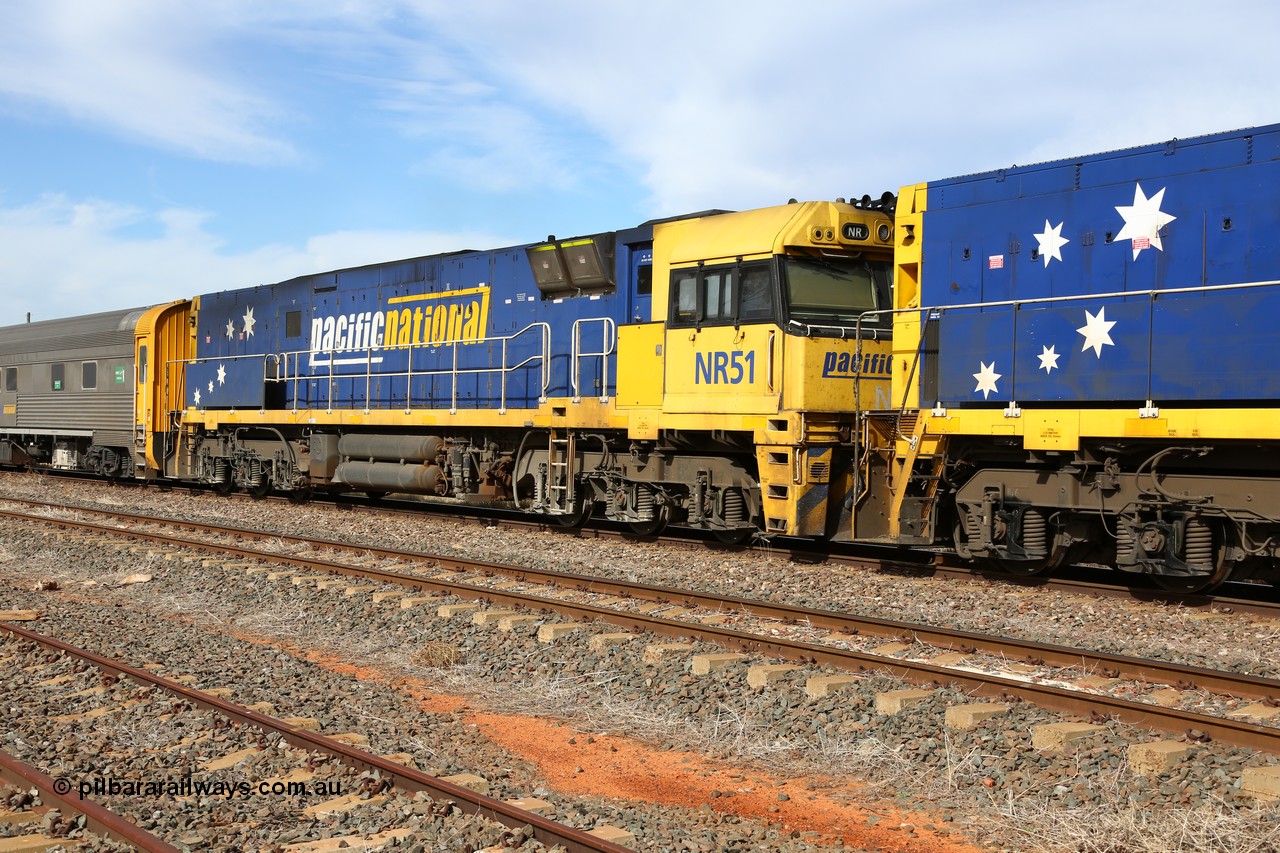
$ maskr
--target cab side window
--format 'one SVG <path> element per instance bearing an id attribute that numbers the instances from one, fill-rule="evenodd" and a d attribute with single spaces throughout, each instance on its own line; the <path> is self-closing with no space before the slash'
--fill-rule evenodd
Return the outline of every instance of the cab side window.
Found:
<path id="1" fill-rule="evenodd" d="M 772 316 L 773 300 L 772 278 L 768 267 L 764 265 L 741 267 L 741 298 L 739 316 L 742 320 L 754 320 L 767 319 Z"/>
<path id="2" fill-rule="evenodd" d="M 704 322 L 715 323 L 732 320 L 734 315 L 734 289 L 733 284 L 734 276 L 732 270 L 710 270 L 704 272 L 703 279 L 704 308 L 703 313 Z"/>
<path id="3" fill-rule="evenodd" d="M 697 286 L 696 275 L 689 273 L 677 273 L 673 275 L 672 288 L 672 308 L 671 317 L 673 325 L 692 325 L 698 322 L 697 303 Z"/>
<path id="4" fill-rule="evenodd" d="M 699 327 L 703 325 L 738 325 L 745 322 L 758 323 L 774 317 L 774 277 L 771 265 L 767 261 L 751 263 L 678 270 L 672 272 L 668 324 L 673 327 Z"/>

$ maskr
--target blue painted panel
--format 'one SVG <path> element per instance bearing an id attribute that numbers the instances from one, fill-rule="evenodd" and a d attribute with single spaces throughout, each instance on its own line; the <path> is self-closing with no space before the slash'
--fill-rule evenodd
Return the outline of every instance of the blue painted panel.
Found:
<path id="1" fill-rule="evenodd" d="M 941 354 L 936 363 L 939 399 L 949 404 L 960 402 L 1006 402 L 1012 398 L 1010 394 L 1014 347 L 1014 314 L 1011 308 L 981 311 L 961 309 L 944 313 L 939 319 L 939 350 Z M 986 367 L 988 373 L 1000 374 L 994 385 L 995 391 L 979 392 L 977 375 Z M 932 367 L 926 362 L 922 367 L 928 371 Z"/>
<path id="2" fill-rule="evenodd" d="M 215 359 L 198 361 L 188 366 L 186 373 L 186 393 L 188 405 L 202 409 L 263 408 L 266 401 L 262 359 Z"/>
<path id="3" fill-rule="evenodd" d="M 1223 345 L 1239 360 L 1258 357 L 1273 315 L 1261 307 L 1241 314 L 1239 297 L 1215 293 L 1204 296 L 1205 323 L 1159 307 L 1153 344 L 1149 299 L 1056 303 L 1063 296 L 1154 291 L 1280 280 L 1280 125 L 951 179 L 930 184 L 923 228 L 922 306 L 952 306 L 1008 300 L 1049 300 L 1048 307 L 1024 305 L 1018 328 L 1018 365 L 1003 382 L 1016 380 L 1015 400 L 1088 402 L 1133 401 L 1175 393 L 1188 402 L 1254 398 L 1280 381 L 1265 370 L 1238 387 L 1185 379 L 1195 372 L 1182 354 L 1164 351 L 1164 334 L 1173 333 L 1201 349 L 1214 346 L 1224 324 L 1231 329 Z M 1088 371 L 1078 356 L 1086 305 L 1092 312 L 1105 303 L 1107 320 L 1116 319 L 1114 342 Z M 946 333 L 941 344 L 940 363 L 973 360 L 974 346 L 962 336 Z M 954 387 L 943 386 L 948 394 L 963 390 L 972 398 L 971 370 L 955 367 Z M 1037 369 L 1044 345 L 1063 355 L 1061 371 Z"/>
<path id="4" fill-rule="evenodd" d="M 1015 370 L 1013 393 L 1018 403 L 1107 399 L 1141 403 L 1148 399 L 1150 328 L 1149 306 L 1145 299 L 1125 301 L 1112 299 L 1079 301 L 1029 307 L 1019 311 L 1017 327 L 1018 355 Z"/>
<path id="5" fill-rule="evenodd" d="M 551 326 L 549 397 L 572 395 L 571 345 L 574 320 L 605 317 L 617 324 L 626 322 L 631 263 L 622 259 L 629 274 L 619 279 L 620 292 L 544 298 L 533 280 L 523 245 L 490 251 L 466 252 L 398 261 L 308 276 L 277 284 L 201 296 L 196 364 L 189 374 L 189 396 L 202 387 L 200 407 L 395 408 L 496 408 L 536 406 L 543 392 L 540 331 L 521 331 L 541 321 Z M 579 385 L 583 397 L 614 393 L 616 356 L 605 375 L 599 358 L 581 359 Z M 593 321 L 582 328 L 582 351 L 600 350 L 603 325 Z M 224 365 L 224 383 L 217 383 L 215 360 Z M 285 337 L 293 313 L 299 335 Z M 263 384 L 263 373 L 284 379 Z M 651 236 L 651 229 L 633 229 L 633 233 Z M 505 360 L 501 338 L 514 336 L 506 345 Z M 465 340 L 456 347 L 445 342 Z M 207 390 L 212 377 L 216 391 Z"/>
<path id="6" fill-rule="evenodd" d="M 1167 401 L 1203 399 L 1207 395 L 1223 400 L 1280 400 L 1280 339 L 1274 328 L 1280 313 L 1280 286 L 1255 289 L 1204 294 L 1176 294 L 1159 297 L 1154 306 L 1153 362 L 1158 366 L 1152 392 L 1156 399 Z"/>

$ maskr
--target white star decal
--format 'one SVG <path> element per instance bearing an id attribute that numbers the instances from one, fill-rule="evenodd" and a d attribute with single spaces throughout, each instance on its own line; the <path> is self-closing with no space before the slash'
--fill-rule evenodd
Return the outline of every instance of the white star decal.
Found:
<path id="1" fill-rule="evenodd" d="M 1114 239 L 1118 241 L 1128 239 L 1132 240 L 1133 256 L 1135 260 L 1143 249 L 1151 247 L 1163 251 L 1159 230 L 1177 218 L 1159 210 L 1166 187 L 1161 189 L 1154 195 L 1147 199 L 1140 184 L 1136 184 L 1133 206 L 1116 206 L 1116 210 L 1124 219 L 1125 225 Z"/>
<path id="2" fill-rule="evenodd" d="M 196 388 L 194 394 L 194 404 L 198 406 L 200 403 L 201 398 L 201 394 L 199 388 Z"/>
<path id="3" fill-rule="evenodd" d="M 1063 260 L 1060 251 L 1062 246 L 1070 242 L 1070 240 L 1061 236 L 1061 231 L 1065 223 L 1061 222 L 1056 226 L 1050 226 L 1049 220 L 1045 219 L 1045 232 L 1034 235 L 1038 242 L 1040 255 L 1044 262 L 1044 266 L 1047 268 L 1051 259 Z"/>
<path id="4" fill-rule="evenodd" d="M 1038 357 L 1040 361 L 1040 369 L 1044 369 L 1046 373 L 1051 374 L 1052 370 L 1059 367 L 1058 362 L 1060 355 L 1056 353 L 1056 346 L 1050 347 L 1043 347 L 1043 351 Z"/>
<path id="5" fill-rule="evenodd" d="M 245 333 L 247 337 L 251 337 L 253 334 L 253 328 L 256 323 L 253 313 L 253 307 L 248 307 L 245 314 L 242 319 L 243 319 Z"/>
<path id="6" fill-rule="evenodd" d="M 219 385 L 225 384 L 226 370 L 224 364 L 219 364 L 217 371 L 217 380 Z"/>
<path id="7" fill-rule="evenodd" d="M 1115 345 L 1109 333 L 1117 321 L 1106 321 L 1105 316 L 1105 306 L 1095 315 L 1091 314 L 1086 310 L 1086 325 L 1075 330 L 1084 336 L 1084 341 L 1081 352 L 1086 351 L 1091 348 L 1095 351 L 1095 355 L 1100 359 L 1102 347 L 1106 345 Z"/>
<path id="8" fill-rule="evenodd" d="M 233 339 L 235 335 L 235 329 L 233 320 L 228 320 L 225 329 L 226 337 L 229 339 Z"/>
<path id="9" fill-rule="evenodd" d="M 980 362 L 980 372 L 971 375 L 977 380 L 977 386 L 975 389 L 975 393 L 979 391 L 983 393 L 984 399 L 988 398 L 990 393 L 999 393 L 995 383 L 1003 376 L 994 372 L 994 362 L 990 365 Z"/>

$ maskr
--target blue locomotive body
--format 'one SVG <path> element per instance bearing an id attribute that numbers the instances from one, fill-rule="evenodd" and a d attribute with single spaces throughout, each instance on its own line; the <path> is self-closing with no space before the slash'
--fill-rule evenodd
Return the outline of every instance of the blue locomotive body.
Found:
<path id="1" fill-rule="evenodd" d="M 187 402 L 198 409 L 479 409 L 534 408 L 549 396 L 613 396 L 616 370 L 602 354 L 612 350 L 617 325 L 649 317 L 648 269 L 652 261 L 652 226 L 576 239 L 437 255 L 300 277 L 280 283 L 199 296 L 195 359 L 186 367 Z"/>
<path id="2" fill-rule="evenodd" d="M 921 368 L 921 399 L 950 406 L 1068 403 L 1083 405 L 1240 402 L 1280 399 L 1274 326 L 1280 303 L 1280 126 L 1269 126 L 928 183 L 924 215 L 920 306 L 929 308 Z"/>

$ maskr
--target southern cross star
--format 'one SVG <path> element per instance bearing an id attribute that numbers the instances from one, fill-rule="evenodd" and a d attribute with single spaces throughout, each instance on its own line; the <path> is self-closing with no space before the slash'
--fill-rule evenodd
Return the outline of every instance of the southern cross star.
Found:
<path id="1" fill-rule="evenodd" d="M 1163 251 L 1160 229 L 1177 218 L 1159 210 L 1166 188 L 1162 188 L 1148 199 L 1138 183 L 1135 187 L 1134 203 L 1130 206 L 1116 206 L 1116 210 L 1124 219 L 1125 225 L 1114 239 L 1118 241 L 1128 239 L 1132 240 L 1133 258 L 1136 260 L 1142 250 L 1151 247 Z"/>
<path id="2" fill-rule="evenodd" d="M 1051 226 L 1046 218 L 1044 232 L 1034 235 L 1039 245 L 1038 250 L 1046 268 L 1052 258 L 1062 262 L 1061 248 L 1071 240 L 1062 237 L 1061 232 L 1065 222 L 1061 222 L 1056 226 Z"/>
<path id="3" fill-rule="evenodd" d="M 1060 355 L 1056 353 L 1056 344 L 1055 346 L 1043 347 L 1043 351 L 1038 357 L 1040 361 L 1040 369 L 1044 369 L 1046 373 L 1051 374 L 1052 370 L 1059 367 L 1058 362 Z"/>
<path id="4" fill-rule="evenodd" d="M 1086 351 L 1092 348 L 1099 359 L 1104 345 L 1115 345 L 1109 333 L 1117 321 L 1106 321 L 1104 305 L 1095 316 L 1086 310 L 1086 324 L 1075 331 L 1084 336 L 1084 340 L 1081 351 Z"/>
<path id="5" fill-rule="evenodd" d="M 985 400 L 988 398 L 990 393 L 999 393 L 995 383 L 1003 376 L 994 372 L 994 360 L 990 366 L 980 361 L 980 372 L 971 375 L 978 381 L 975 393 L 982 391 Z"/>

